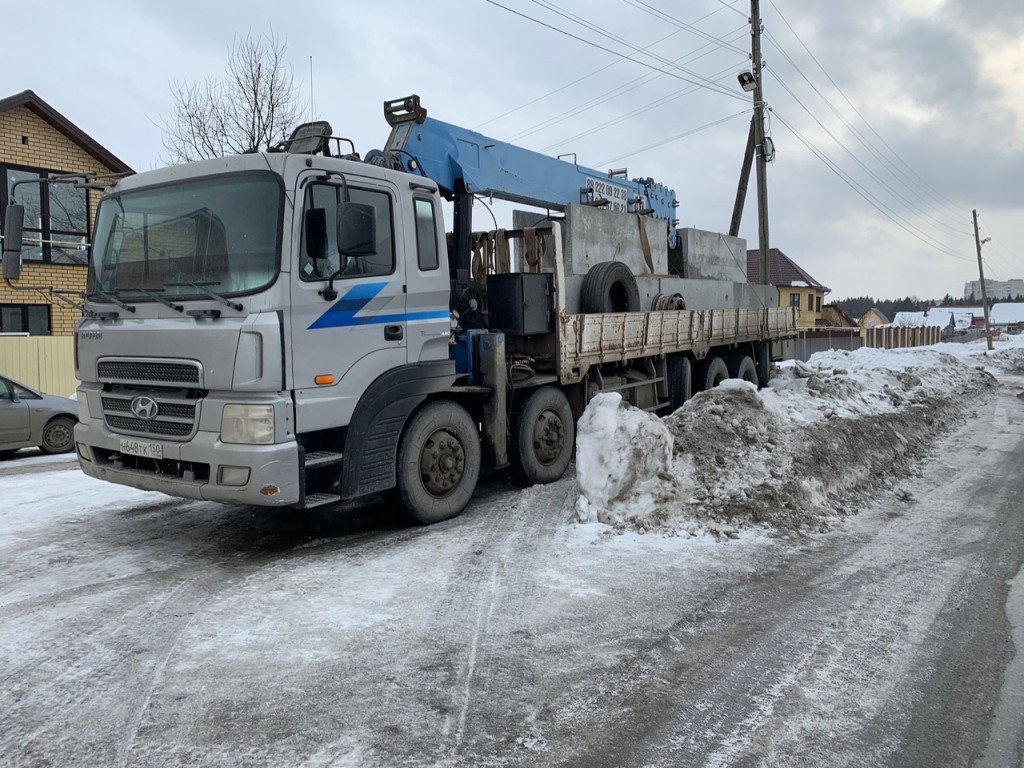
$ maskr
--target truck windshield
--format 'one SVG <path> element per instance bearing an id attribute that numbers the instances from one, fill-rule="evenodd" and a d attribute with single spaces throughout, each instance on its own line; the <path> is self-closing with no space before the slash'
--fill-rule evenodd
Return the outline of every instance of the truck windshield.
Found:
<path id="1" fill-rule="evenodd" d="M 89 291 L 108 293 L 139 302 L 170 298 L 208 298 L 208 290 L 220 295 L 237 295 L 256 291 L 272 283 L 279 270 L 283 199 L 283 188 L 276 176 L 268 174 L 247 174 L 228 177 L 203 179 L 120 194 L 103 200 L 99 208 L 89 279 Z"/>

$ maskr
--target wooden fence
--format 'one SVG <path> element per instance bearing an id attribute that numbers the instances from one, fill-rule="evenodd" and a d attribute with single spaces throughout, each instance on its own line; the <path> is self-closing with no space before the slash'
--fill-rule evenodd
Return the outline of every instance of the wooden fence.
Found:
<path id="1" fill-rule="evenodd" d="M 0 373 L 33 388 L 49 394 L 73 397 L 79 383 L 74 374 L 73 336 L 0 336 Z"/>

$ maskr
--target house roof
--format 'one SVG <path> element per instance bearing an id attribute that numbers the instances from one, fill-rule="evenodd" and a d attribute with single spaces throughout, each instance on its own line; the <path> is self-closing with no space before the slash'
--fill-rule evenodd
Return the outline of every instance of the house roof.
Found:
<path id="1" fill-rule="evenodd" d="M 890 322 L 888 317 L 882 312 L 878 308 L 872 307 L 865 313 L 865 317 L 869 312 L 874 312 L 878 318 L 879 324 L 887 324 Z"/>
<path id="2" fill-rule="evenodd" d="M 97 142 L 30 90 L 26 90 L 20 93 L 0 100 L 0 113 L 19 107 L 25 107 L 52 126 L 113 172 L 118 173 L 132 173 L 134 170 Z"/>
<path id="3" fill-rule="evenodd" d="M 896 312 L 892 321 L 891 325 L 897 327 L 923 327 L 926 323 L 925 312 L 921 311 L 903 311 Z"/>
<path id="4" fill-rule="evenodd" d="M 813 287 L 828 293 L 831 289 L 821 284 L 811 276 L 778 248 L 769 248 L 769 282 L 776 287 Z M 760 271 L 759 250 L 747 250 L 747 271 L 748 281 L 757 282 Z"/>
<path id="5" fill-rule="evenodd" d="M 994 304 L 990 310 L 990 320 L 992 324 L 1004 325 L 1020 323 L 1024 323 L 1024 303 L 1008 302 L 1000 302 Z"/>

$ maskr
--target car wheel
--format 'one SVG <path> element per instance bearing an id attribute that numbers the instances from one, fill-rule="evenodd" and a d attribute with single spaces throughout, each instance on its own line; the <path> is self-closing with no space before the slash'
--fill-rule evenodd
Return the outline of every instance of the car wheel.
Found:
<path id="1" fill-rule="evenodd" d="M 55 418 L 48 422 L 43 432 L 40 448 L 45 454 L 57 454 L 69 452 L 74 446 L 74 430 L 75 422 L 69 418 L 64 416 Z"/>

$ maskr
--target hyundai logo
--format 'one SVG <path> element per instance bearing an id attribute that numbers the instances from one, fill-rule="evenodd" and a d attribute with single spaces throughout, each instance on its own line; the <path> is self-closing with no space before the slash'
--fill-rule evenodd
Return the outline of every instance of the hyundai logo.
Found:
<path id="1" fill-rule="evenodd" d="M 131 412 L 140 419 L 145 420 L 152 420 L 156 418 L 159 412 L 158 404 L 153 398 L 145 395 L 140 395 L 132 399 L 130 406 Z"/>

